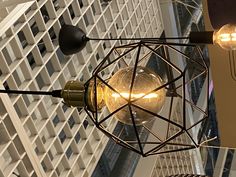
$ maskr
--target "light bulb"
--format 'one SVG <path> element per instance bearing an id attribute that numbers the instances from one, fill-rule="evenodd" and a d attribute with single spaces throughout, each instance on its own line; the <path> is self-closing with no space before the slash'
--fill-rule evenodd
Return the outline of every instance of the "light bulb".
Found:
<path id="1" fill-rule="evenodd" d="M 216 43 L 222 47 L 223 49 L 228 50 L 236 50 L 236 25 L 234 24 L 227 24 L 223 26 L 219 29 L 220 30 L 214 32 L 213 39 L 214 43 Z"/>
<path id="2" fill-rule="evenodd" d="M 85 106 L 92 112 L 100 111 L 105 105 L 108 109 L 110 113 L 112 113 L 123 106 L 129 103 L 129 99 L 132 104 L 131 107 L 132 113 L 136 125 L 140 125 L 153 120 L 154 116 L 151 114 L 139 108 L 132 106 L 135 105 L 151 112 L 156 113 L 160 111 L 164 104 L 166 92 L 165 87 L 153 92 L 153 90 L 157 89 L 163 84 L 161 78 L 156 74 L 149 69 L 144 67 L 138 66 L 136 70 L 135 77 L 133 84 L 132 93 L 130 93 L 130 89 L 134 70 L 134 67 L 127 67 L 120 70 L 113 75 L 107 83 L 115 90 L 113 90 L 97 79 L 95 87 L 94 80 L 90 80 L 86 85 L 78 81 L 68 81 L 65 86 L 61 93 L 62 98 L 64 99 L 64 103 L 69 106 L 75 106 L 81 108 Z M 113 115 L 117 120 L 123 123 L 128 124 L 132 124 L 132 119 L 129 108 L 127 105 Z"/>
<path id="3" fill-rule="evenodd" d="M 144 67 L 138 66 L 137 68 L 132 90 L 132 93 L 129 93 L 133 75 L 134 69 L 133 67 L 127 67 L 120 70 L 113 75 L 109 81 L 108 84 L 118 92 L 116 92 L 109 88 L 110 87 L 105 86 L 104 91 L 104 97 L 105 103 L 108 109 L 111 113 L 115 111 L 121 107 L 127 104 L 129 99 L 134 102 L 131 103 L 154 113 L 158 113 L 163 106 L 165 98 L 166 92 L 164 87 L 154 92 L 150 92 L 162 85 L 162 81 L 160 77 L 149 69 Z M 132 113 L 134 117 L 136 126 L 137 125 L 143 124 L 150 121 L 155 117 L 153 115 L 131 105 L 132 109 Z M 128 106 L 126 106 L 114 114 L 114 117 L 121 122 L 127 124 L 132 124 L 132 120 Z"/>

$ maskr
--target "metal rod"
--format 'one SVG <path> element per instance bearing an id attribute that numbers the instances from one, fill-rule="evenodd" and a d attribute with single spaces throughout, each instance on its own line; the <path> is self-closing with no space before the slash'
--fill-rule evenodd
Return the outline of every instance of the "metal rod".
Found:
<path id="1" fill-rule="evenodd" d="M 95 107 L 95 117 L 97 123 L 98 121 L 98 111 L 97 98 L 97 79 L 98 78 L 94 77 L 94 90 L 93 90 L 95 95 L 94 99 Z"/>
<path id="2" fill-rule="evenodd" d="M 103 70 L 112 64 L 117 61 L 128 53 L 135 49 L 135 48 L 139 46 L 138 45 L 134 47 L 133 47 L 127 51 L 125 52 L 114 60 L 109 63 L 106 65 L 100 68 L 98 68 L 95 74 L 102 71 Z M 108 57 L 104 58 L 107 59 L 107 58 Z M 104 61 L 103 64 L 105 63 Z M 107 56 L 109 56 L 108 54 Z M 107 61 L 106 59 L 105 61 Z"/>
<path id="3" fill-rule="evenodd" d="M 143 148 L 140 140 L 138 131 L 136 125 L 135 119 L 132 111 L 131 104 L 131 94 L 133 90 L 134 83 L 136 75 L 136 71 L 138 66 L 139 57 L 141 49 L 142 41 L 140 41 L 138 48 L 138 49 L 135 61 L 133 72 L 131 83 L 129 91 L 130 95 L 129 93 L 129 103 L 128 101 L 129 105 L 128 106 L 131 117 L 131 118 L 133 125 L 137 140 L 138 140 L 138 144 L 142 155 L 143 155 Z"/>
<path id="4" fill-rule="evenodd" d="M 177 86 L 176 87 L 175 89 L 177 90 L 178 89 L 184 85 L 184 84 L 187 85 L 188 84 L 195 80 L 197 78 L 206 73 L 206 70 L 205 70 L 199 74 L 196 76 L 195 76 L 189 80 L 187 81 L 183 84 L 181 84 Z"/>
<path id="5" fill-rule="evenodd" d="M 140 63 L 144 60 L 148 58 L 147 57 L 153 52 L 151 51 L 150 51 L 146 54 L 140 59 L 138 63 Z M 162 46 L 160 44 L 159 46 L 154 49 L 156 50 Z"/>
<path id="6" fill-rule="evenodd" d="M 153 132 L 147 127 L 144 125 L 143 126 L 144 128 L 155 137 L 160 141 L 163 142 L 163 140 L 161 140 L 161 139 L 158 135 Z"/>
<path id="7" fill-rule="evenodd" d="M 131 118 L 133 125 L 135 131 L 136 137 L 137 138 L 139 147 L 142 154 L 143 156 L 143 148 L 140 142 L 140 140 L 138 132 L 136 125 L 135 119 L 132 111 L 131 104 L 131 94 L 133 90 L 134 83 L 136 75 L 136 71 L 138 66 L 139 57 L 141 49 L 142 41 L 140 41 L 138 49 L 137 54 L 135 61 L 133 72 L 131 83 L 129 91 L 130 95 L 129 93 L 128 106 L 129 110 L 131 117 Z"/>
<path id="8" fill-rule="evenodd" d="M 162 116 L 152 112 L 137 105 L 133 104 L 131 105 L 142 110 L 146 112 L 159 118 L 176 126 L 182 129 L 183 127 L 180 125 Z"/>
<path id="9" fill-rule="evenodd" d="M 145 44 L 142 44 L 151 50 L 152 51 L 166 63 L 176 70 L 178 73 L 182 73 L 182 71 L 173 63 L 166 58 L 165 58 L 158 53 L 156 53 L 158 52 L 154 50 L 149 46 Z"/>
<path id="10" fill-rule="evenodd" d="M 180 130 L 180 131 L 173 135 L 169 138 L 166 140 L 161 144 L 150 150 L 146 152 L 147 154 L 151 152 L 155 152 L 159 150 L 165 146 L 168 142 L 172 140 L 178 136 L 183 133 L 183 130 Z"/>
<path id="11" fill-rule="evenodd" d="M 189 39 L 189 37 L 173 37 L 157 38 L 90 38 L 89 36 L 89 40 L 101 40 L 105 41 L 118 40 L 140 40 L 144 41 L 146 40 L 150 41 L 149 40 L 153 41 L 158 40 L 170 40 L 185 39 Z"/>
<path id="12" fill-rule="evenodd" d="M 184 100 L 196 109 L 200 112 L 206 116 L 207 116 L 207 113 L 203 111 L 203 110 L 198 107 L 193 103 L 190 101 L 186 99 L 184 99 Z M 184 97 L 177 93 L 176 94 L 177 96 L 181 98 L 185 98 Z"/>
<path id="13" fill-rule="evenodd" d="M 184 151 L 196 148 L 195 146 L 191 146 L 193 147 L 189 147 L 177 149 L 164 151 L 160 152 L 156 152 L 147 154 L 145 154 L 146 156 L 155 155 L 167 153 L 176 152 Z"/>
<path id="14" fill-rule="evenodd" d="M 134 67 L 133 71 L 132 78 L 130 86 L 129 95 L 129 99 L 128 99 L 131 104 L 130 100 L 131 102 L 131 94 L 133 90 L 133 87 L 136 75 L 136 71 L 138 66 L 138 62 L 141 49 L 141 45 L 142 45 L 140 41 L 139 45 L 136 58 L 135 61 Z"/>
<path id="15" fill-rule="evenodd" d="M 209 67 L 207 65 L 204 59 L 204 55 L 200 47 L 198 46 L 196 46 L 197 49 L 201 57 L 202 62 L 204 65 L 204 67 L 207 71 Z"/>
<path id="16" fill-rule="evenodd" d="M 165 146 L 166 146 L 169 141 L 171 141 L 182 134 L 183 134 L 183 130 L 181 130 L 174 135 L 169 138 L 164 142 L 162 142 L 164 143 L 156 147 L 149 151 L 152 152 L 156 152 L 163 148 Z"/>
<path id="17" fill-rule="evenodd" d="M 133 103 L 137 101 L 142 99 L 144 97 L 149 94 L 157 91 L 163 88 L 164 88 L 170 84 L 171 84 L 178 80 L 183 76 L 181 75 L 171 81 L 166 83 L 159 87 L 153 90 L 152 90 L 144 95 L 131 101 Z"/>
<path id="18" fill-rule="evenodd" d="M 182 143 L 173 143 L 167 142 L 166 145 L 170 145 L 183 146 L 191 147 L 194 145 Z M 149 142 L 144 142 L 146 141 L 143 142 L 142 140 L 141 144 L 162 144 L 162 142 L 153 142 L 155 141 Z M 132 144 L 136 144 L 139 142 L 133 141 L 127 141 L 127 143 Z"/>
<path id="19" fill-rule="evenodd" d="M 206 111 L 207 113 L 206 118 L 203 123 L 204 127 L 203 128 L 204 130 L 206 126 L 207 128 L 207 124 L 204 122 L 206 122 L 209 115 L 209 103 L 210 97 L 209 93 L 210 95 L 209 90 L 210 81 L 209 72 L 209 67 L 206 67 L 207 71 L 207 104 Z M 203 139 L 204 132 L 202 131 L 201 135 L 198 140 L 198 144 L 200 144 L 202 137 Z M 203 53 L 201 53 L 202 55 L 203 58 Z"/>
<path id="20" fill-rule="evenodd" d="M 195 141 L 188 131 L 185 131 L 189 137 L 196 147 L 196 148 L 200 146 L 195 142 Z"/>
<path id="21" fill-rule="evenodd" d="M 91 120 L 92 120 L 95 125 L 97 124 L 97 120 L 94 120 L 93 115 L 92 117 L 89 111 L 88 111 L 86 107 L 84 109 L 87 114 Z"/>
<path id="22" fill-rule="evenodd" d="M 103 85 L 105 85 L 113 91 L 118 94 L 119 94 L 119 96 L 128 102 L 130 101 L 124 97 L 116 90 L 104 81 L 101 77 L 97 75 L 98 79 L 103 83 L 105 84 Z"/>
<path id="23" fill-rule="evenodd" d="M 107 131 L 99 125 L 99 126 L 96 127 L 105 134 L 110 137 L 120 145 L 137 153 L 141 155 L 144 155 L 139 152 L 141 151 L 139 151 L 132 146 L 126 142 L 119 138 Z"/>
<path id="24" fill-rule="evenodd" d="M 167 45 L 172 46 L 185 46 L 194 47 L 197 45 L 195 44 L 190 44 L 180 43 L 172 42 L 168 42 L 162 41 L 164 42 L 160 41 L 148 40 L 142 42 L 153 44 Z"/>
<path id="25" fill-rule="evenodd" d="M 107 60 L 107 59 L 109 56 L 113 51 L 113 49 L 116 47 L 113 47 L 112 50 L 109 51 L 109 52 L 102 60 L 95 68 L 92 73 L 93 76 L 99 72 L 97 71 Z"/>
<path id="26" fill-rule="evenodd" d="M 172 95 L 171 99 L 169 111 L 168 118 L 170 121 L 172 112 L 173 102 L 173 97 Z M 170 126 L 170 123 L 168 122 L 167 130 L 166 135 L 166 139 L 168 139 Z"/>
<path id="27" fill-rule="evenodd" d="M 128 105 L 129 110 L 131 117 L 131 121 L 132 119 L 133 126 L 136 136 L 138 143 L 141 153 L 142 155 L 143 153 L 143 148 L 140 140 L 138 131 L 136 125 L 134 115 L 133 116 L 131 105 Z"/>
<path id="28" fill-rule="evenodd" d="M 185 130 L 187 131 L 194 127 L 205 120 L 206 119 L 209 117 L 205 117 L 201 119 L 194 124 Z"/>
<path id="29" fill-rule="evenodd" d="M 198 64 L 203 67 L 204 67 L 201 63 L 193 59 L 192 59 L 184 53 L 173 47 L 169 45 L 166 46 L 169 48 L 170 48 L 178 53 L 183 56 L 187 59 L 192 61 Z M 193 46 L 191 46 L 196 48 L 199 49 L 195 46 L 197 45 Z M 200 53 L 200 52 L 199 51 L 199 53 Z"/>
<path id="30" fill-rule="evenodd" d="M 141 41 L 137 42 L 126 44 L 119 46 L 115 46 L 114 48 L 118 49 L 123 48 L 127 48 L 134 47 L 140 43 L 140 42 Z"/>
<path id="31" fill-rule="evenodd" d="M 186 99 L 186 87 L 184 84 L 182 91 L 183 98 L 182 99 L 182 105 L 183 111 L 182 109 L 183 113 L 183 126 L 186 131 L 186 104 L 185 99 L 186 101 L 185 97 Z M 183 78 L 183 83 L 185 83 L 185 73 L 184 71 Z"/>
<path id="32" fill-rule="evenodd" d="M 118 137 L 119 139 L 122 134 L 125 128 L 124 126 L 123 126 L 121 131 L 119 133 L 117 137 Z"/>
<path id="33" fill-rule="evenodd" d="M 99 122 L 97 123 L 99 124 L 103 123 L 105 121 L 116 113 L 118 112 L 125 107 L 128 106 L 128 103 L 120 107 L 111 113 L 102 120 Z"/>
<path id="34" fill-rule="evenodd" d="M 116 47 L 114 50 L 118 56 L 121 56 L 122 52 L 119 52 Z M 124 62 L 127 68 L 129 66 L 126 61 L 122 58 L 122 60 L 121 58 L 122 62 Z M 125 49 L 126 49 L 126 48 L 125 47 Z"/>

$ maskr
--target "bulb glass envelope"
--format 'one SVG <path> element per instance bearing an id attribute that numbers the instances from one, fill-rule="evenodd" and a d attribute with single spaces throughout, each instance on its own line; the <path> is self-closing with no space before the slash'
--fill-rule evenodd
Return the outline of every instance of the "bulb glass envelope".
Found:
<path id="1" fill-rule="evenodd" d="M 227 24 L 223 26 L 219 29 L 220 30 L 214 32 L 213 39 L 214 43 L 216 43 L 220 45 L 223 49 L 228 50 L 236 50 L 236 25 L 234 24 Z"/>
<path id="2" fill-rule="evenodd" d="M 146 156 L 170 152 L 181 151 L 199 147 L 202 141 L 202 133 L 195 133 L 204 128 L 201 124 L 208 119 L 208 107 L 203 107 L 199 106 L 192 96 L 190 90 L 192 85 L 197 79 L 201 79 L 207 83 L 207 88 L 209 84 L 208 68 L 203 56 L 201 49 L 197 46 L 193 45 L 163 42 L 149 40 L 151 41 L 143 41 L 115 47 L 111 50 L 94 70 L 91 78 L 85 84 L 85 86 L 93 83 L 93 99 L 94 109 L 92 110 L 87 106 L 84 108 L 90 118 L 99 129 L 116 143 L 141 155 Z M 167 97 L 164 106 L 160 112 L 153 112 L 137 105 L 130 99 L 126 99 L 127 103 L 110 113 L 107 108 L 99 109 L 101 102 L 99 96 L 101 82 L 105 86 L 116 92 L 116 89 L 109 85 L 110 76 L 108 70 L 114 70 L 113 74 L 119 70 L 130 66 L 134 66 L 133 72 L 134 72 L 130 85 L 131 89 L 135 79 L 138 66 L 144 66 L 148 67 L 151 58 L 155 58 L 156 62 L 161 62 L 166 71 L 167 76 L 161 76 L 163 80 L 162 85 L 156 88 L 152 92 L 165 88 Z M 123 109 L 129 110 L 130 118 L 133 124 L 125 124 L 119 121 L 116 127 L 109 127 L 110 123 L 117 120 L 113 117 Z M 137 125 L 134 120 L 135 118 L 135 109 L 138 109 L 150 115 L 153 119 L 147 123 Z M 199 115 L 200 119 L 193 121 L 189 110 Z M 188 48 L 189 54 L 183 53 L 179 48 Z M 208 105 L 208 100 L 209 94 L 207 89 L 205 89 L 206 94 L 205 97 Z M 176 58 L 170 60 L 169 53 L 175 54 Z M 157 73 L 160 68 L 156 68 Z M 150 94 L 146 93 L 143 96 Z M 155 65 L 153 63 L 151 67 Z"/>

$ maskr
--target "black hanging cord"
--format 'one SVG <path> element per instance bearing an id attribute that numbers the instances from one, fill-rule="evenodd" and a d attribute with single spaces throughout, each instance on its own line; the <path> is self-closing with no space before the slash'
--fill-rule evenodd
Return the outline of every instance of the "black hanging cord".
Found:
<path id="1" fill-rule="evenodd" d="M 184 39 L 189 39 L 189 37 L 172 37 L 158 38 L 90 38 L 90 37 L 87 39 L 92 40 L 109 40 L 107 41 L 112 40 L 169 40 Z"/>
<path id="2" fill-rule="evenodd" d="M 11 89 L 3 90 L 1 88 L 0 93 L 15 94 L 24 94 L 39 95 L 49 95 L 54 97 L 58 97 L 61 98 L 61 90 L 45 91 L 31 91 L 15 90 L 9 90 Z"/>

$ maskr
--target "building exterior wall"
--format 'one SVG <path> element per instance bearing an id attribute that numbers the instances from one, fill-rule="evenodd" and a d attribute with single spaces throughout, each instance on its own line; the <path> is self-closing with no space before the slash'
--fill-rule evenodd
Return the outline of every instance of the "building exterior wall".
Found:
<path id="1" fill-rule="evenodd" d="M 106 37 L 159 37 L 163 31 L 158 0 L 130 0 L 108 1 L 88 0 L 38 0 L 17 5 L 0 23 L 0 85 L 2 89 L 41 90 L 46 91 L 63 88 L 67 80 L 75 80 L 86 81 L 91 75 L 92 71 L 113 46 L 121 44 L 120 41 L 90 41 L 84 50 L 74 55 L 64 56 L 59 48 L 57 39 L 60 28 L 64 24 L 76 25 L 83 29 L 89 37 Z M 69 108 L 63 104 L 61 100 L 48 96 L 12 95 L 0 94 L 0 177 L 7 177 L 17 175 L 24 177 L 55 177 L 62 176 L 75 177 L 86 177 L 91 175 L 107 142 L 107 138 L 96 129 L 83 110 L 75 108 Z M 113 129 L 117 125 L 114 119 L 106 124 Z M 117 67 L 107 70 L 108 75 L 119 68 Z"/>

